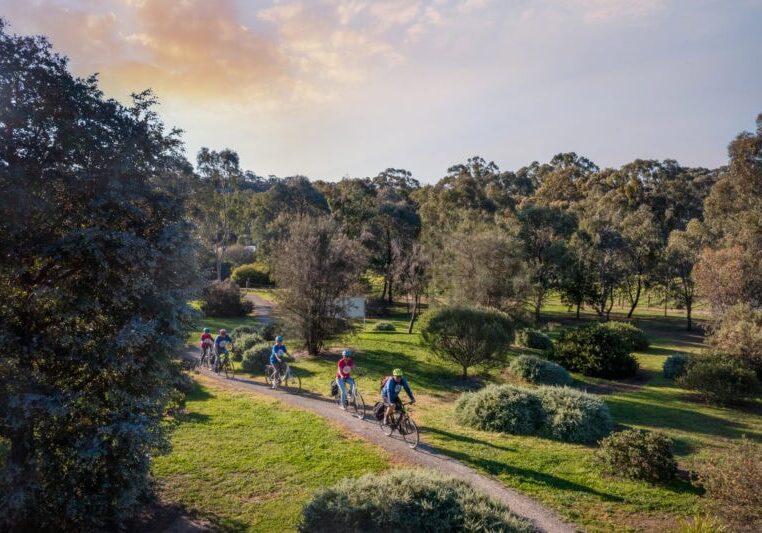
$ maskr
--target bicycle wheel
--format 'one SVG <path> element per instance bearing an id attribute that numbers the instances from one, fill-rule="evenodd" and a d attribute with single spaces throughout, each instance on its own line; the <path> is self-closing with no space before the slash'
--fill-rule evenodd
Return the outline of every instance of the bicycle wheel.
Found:
<path id="1" fill-rule="evenodd" d="M 232 362 L 228 361 L 225 366 L 225 370 L 226 378 L 233 378 L 235 377 L 235 373 Z"/>
<path id="2" fill-rule="evenodd" d="M 387 436 L 391 437 L 394 431 L 397 426 L 397 422 L 394 412 L 390 418 L 389 424 L 385 424 L 383 418 L 379 422 L 380 428 Z"/>
<path id="3" fill-rule="evenodd" d="M 405 416 L 401 421 L 400 432 L 403 438 L 410 448 L 415 449 L 419 443 L 419 429 L 413 420 L 409 416 Z"/>
<path id="4" fill-rule="evenodd" d="M 351 398 L 349 402 L 352 408 L 355 413 L 360 419 L 364 419 L 365 415 L 365 404 L 363 399 L 359 391 L 355 391 Z"/>
<path id="5" fill-rule="evenodd" d="M 264 375 L 266 383 L 269 385 L 272 383 L 272 374 L 274 370 L 274 369 L 271 365 L 267 365 L 265 368 Z"/>

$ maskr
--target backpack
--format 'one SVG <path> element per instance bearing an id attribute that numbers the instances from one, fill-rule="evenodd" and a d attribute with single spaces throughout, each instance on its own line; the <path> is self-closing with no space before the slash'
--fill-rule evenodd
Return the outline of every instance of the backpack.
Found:
<path id="1" fill-rule="evenodd" d="M 385 410 L 385 406 L 383 402 L 379 401 L 380 402 L 376 402 L 373 408 L 373 414 L 375 418 L 379 421 L 383 419 Z"/>
<path id="2" fill-rule="evenodd" d="M 331 396 L 336 397 L 339 393 L 339 388 L 337 383 L 335 379 L 331 381 Z"/>
<path id="3" fill-rule="evenodd" d="M 380 389 L 379 387 L 379 392 L 383 391 L 383 389 L 387 383 L 391 378 L 391 376 L 386 376 L 381 379 Z"/>

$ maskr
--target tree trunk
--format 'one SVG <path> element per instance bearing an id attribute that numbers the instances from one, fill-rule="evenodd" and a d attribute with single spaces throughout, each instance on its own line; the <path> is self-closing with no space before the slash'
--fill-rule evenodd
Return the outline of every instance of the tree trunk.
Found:
<path id="1" fill-rule="evenodd" d="M 384 280 L 384 285 L 382 294 L 381 298 L 382 302 L 386 297 L 388 280 L 387 279 L 385 275 Z"/>
<path id="2" fill-rule="evenodd" d="M 412 312 L 409 324 L 407 333 L 412 334 L 413 327 L 419 303 L 419 299 L 420 298 L 416 297 L 414 299 L 414 303 Z"/>
<path id="3" fill-rule="evenodd" d="M 535 297 L 534 308 L 534 313 L 536 322 L 539 323 L 541 316 L 541 312 L 542 304 L 544 297 L 543 291 L 540 287 Z"/>
<path id="4" fill-rule="evenodd" d="M 393 299 L 392 288 L 393 282 L 391 278 L 392 277 L 390 277 L 388 285 L 388 303 L 393 306 Z"/>
<path id="5" fill-rule="evenodd" d="M 614 299 L 613 290 L 612 290 L 609 297 L 609 304 L 607 309 L 606 310 L 606 321 L 610 321 L 610 314 L 614 304 Z"/>
<path id="6" fill-rule="evenodd" d="M 580 318 L 580 312 L 581 302 L 579 301 L 577 301 L 576 306 L 576 319 L 579 320 Z"/>
<path id="7" fill-rule="evenodd" d="M 642 285 L 640 277 L 638 277 L 635 296 L 632 302 L 632 304 L 627 316 L 627 318 L 631 318 L 638 304 L 641 293 Z"/>
<path id="8" fill-rule="evenodd" d="M 689 298 L 686 297 L 686 310 L 687 326 L 687 330 L 690 331 L 692 330 L 692 303 Z"/>
<path id="9" fill-rule="evenodd" d="M 222 250 L 221 246 L 218 246 L 216 252 L 216 269 L 217 281 L 220 282 L 222 281 L 222 275 L 221 277 L 222 271 Z"/>
<path id="10" fill-rule="evenodd" d="M 668 299 L 666 291 L 665 290 L 664 301 L 664 316 L 665 318 L 668 316 L 667 313 Z"/>
<path id="11" fill-rule="evenodd" d="M 468 366 L 464 365 L 463 366 L 463 372 L 462 377 L 464 380 L 468 378 L 468 376 L 467 372 Z"/>

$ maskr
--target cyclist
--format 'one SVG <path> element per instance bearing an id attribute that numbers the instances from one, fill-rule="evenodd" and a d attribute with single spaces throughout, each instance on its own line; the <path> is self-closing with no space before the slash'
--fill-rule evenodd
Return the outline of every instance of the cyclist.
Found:
<path id="1" fill-rule="evenodd" d="M 389 418 L 395 410 L 401 409 L 400 393 L 403 388 L 410 399 L 410 403 L 415 403 L 415 399 L 412 393 L 407 381 L 404 377 L 403 371 L 399 368 L 395 368 L 392 373 L 392 378 L 387 377 L 381 389 L 382 400 L 386 408 L 384 415 L 384 423 L 388 424 Z"/>
<path id="2" fill-rule="evenodd" d="M 288 351 L 286 347 L 283 343 L 283 336 L 280 335 L 276 337 L 276 343 L 272 348 L 270 359 L 270 364 L 275 368 L 276 372 L 275 378 L 273 382 L 272 388 L 276 388 L 281 376 L 285 375 L 287 370 L 287 366 L 285 362 L 282 358 L 283 354 L 288 355 Z"/>
<path id="3" fill-rule="evenodd" d="M 216 372 L 219 372 L 219 367 L 221 363 L 221 355 L 224 354 L 227 356 L 228 352 L 226 347 L 228 343 L 232 343 L 232 338 L 226 333 L 228 332 L 224 329 L 219 330 L 219 335 L 215 339 L 214 343 L 216 355 L 215 355 L 213 367 Z"/>
<path id="4" fill-rule="evenodd" d="M 202 351 L 202 355 L 208 355 L 211 351 L 212 346 L 214 342 L 212 335 L 210 333 L 210 328 L 206 327 L 207 328 L 203 328 L 203 332 L 200 338 L 200 342 Z"/>
<path id="5" fill-rule="evenodd" d="M 336 376 L 336 381 L 338 385 L 341 397 L 341 403 L 340 408 L 344 410 L 346 409 L 347 397 L 345 386 L 347 383 L 350 387 L 354 386 L 354 381 L 351 375 L 351 373 L 354 367 L 353 358 L 352 360 L 353 354 L 351 350 L 344 350 L 342 353 L 342 357 L 338 363 L 338 368 Z"/>

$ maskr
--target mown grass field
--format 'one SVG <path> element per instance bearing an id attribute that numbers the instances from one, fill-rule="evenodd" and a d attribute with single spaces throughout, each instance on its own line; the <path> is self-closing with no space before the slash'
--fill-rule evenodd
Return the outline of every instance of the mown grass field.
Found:
<path id="1" fill-rule="evenodd" d="M 317 415 L 285 407 L 277 401 L 226 390 L 208 378 L 199 375 L 197 386 L 187 399 L 185 414 L 181 416 L 172 435 L 172 451 L 169 455 L 156 458 L 153 464 L 153 474 L 158 481 L 162 499 L 185 506 L 191 513 L 200 515 L 222 529 L 232 531 L 293 531 L 298 523 L 302 506 L 316 489 L 345 478 L 388 469 L 388 459 L 384 452 L 354 438 L 348 438 Z"/>
<path id="2" fill-rule="evenodd" d="M 701 492 L 687 480 L 688 472 L 696 467 L 704 457 L 743 435 L 762 442 L 762 401 L 741 409 L 719 408 L 696 402 L 689 394 L 661 376 L 661 365 L 668 354 L 678 352 L 695 352 L 701 348 L 701 334 L 687 334 L 680 310 L 668 310 L 668 318 L 663 318 L 663 309 L 638 309 L 634 321 L 648 333 L 652 345 L 646 353 L 637 353 L 642 369 L 637 380 L 621 383 L 575 376 L 577 386 L 603 395 L 620 427 L 639 427 L 662 431 L 673 437 L 682 477 L 666 486 L 603 477 L 594 460 L 594 447 L 568 444 L 539 438 L 501 435 L 464 428 L 455 423 L 452 416 L 454 401 L 461 390 L 487 382 L 503 382 L 510 379 L 501 368 L 505 365 L 473 369 L 475 379 L 465 383 L 459 379 L 460 369 L 431 355 L 421 347 L 418 334 L 406 335 L 407 316 L 402 308 L 396 308 L 391 316 L 383 319 L 396 325 L 397 332 L 379 333 L 371 330 L 378 320 L 368 320 L 365 328 L 336 342 L 331 354 L 317 358 L 301 358 L 293 365 L 301 374 L 304 388 L 326 395 L 340 348 L 347 346 L 357 350 L 356 365 L 367 372 L 357 383 L 368 404 L 376 401 L 378 381 L 396 366 L 404 369 L 419 400 L 413 414 L 424 428 L 423 439 L 443 451 L 550 505 L 567 518 L 590 531 L 669 530 L 679 519 L 705 512 Z M 555 300 L 547 307 L 543 319 L 567 325 L 575 325 L 574 315 Z M 621 319 L 626 310 L 615 309 L 611 319 Z M 582 321 L 595 319 L 592 315 L 585 314 Z M 511 355 L 522 352 L 517 348 Z"/>

